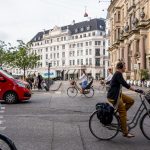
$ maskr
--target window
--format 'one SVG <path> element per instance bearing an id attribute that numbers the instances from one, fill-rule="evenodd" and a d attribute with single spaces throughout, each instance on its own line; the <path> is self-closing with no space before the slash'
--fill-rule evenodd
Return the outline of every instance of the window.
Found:
<path id="1" fill-rule="evenodd" d="M 81 56 L 83 56 L 83 50 L 81 50 Z"/>
<path id="2" fill-rule="evenodd" d="M 62 60 L 62 66 L 66 65 L 65 64 L 65 60 Z"/>
<path id="3" fill-rule="evenodd" d="M 90 41 L 89 43 L 90 47 L 92 45 L 92 41 Z"/>
<path id="4" fill-rule="evenodd" d="M 78 33 L 78 28 L 76 28 L 75 31 L 75 33 Z"/>
<path id="5" fill-rule="evenodd" d="M 57 61 L 57 66 L 59 66 L 59 61 Z"/>
<path id="6" fill-rule="evenodd" d="M 101 45 L 101 41 L 95 41 L 95 45 Z"/>
<path id="7" fill-rule="evenodd" d="M 80 65 L 80 62 L 78 58 L 77 61 L 77 65 Z"/>
<path id="8" fill-rule="evenodd" d="M 105 49 L 103 49 L 103 55 L 105 55 Z"/>
<path id="9" fill-rule="evenodd" d="M 57 58 L 59 58 L 59 53 L 57 53 Z"/>
<path id="10" fill-rule="evenodd" d="M 59 38 L 57 38 L 57 42 L 59 42 Z"/>
<path id="11" fill-rule="evenodd" d="M 82 38 L 82 35 L 80 35 L 80 38 Z"/>
<path id="12" fill-rule="evenodd" d="M 75 60 L 72 61 L 73 65 L 75 65 Z"/>
<path id="13" fill-rule="evenodd" d="M 86 55 L 88 55 L 88 49 L 86 49 Z"/>
<path id="14" fill-rule="evenodd" d="M 77 56 L 79 56 L 79 49 L 77 52 Z"/>
<path id="15" fill-rule="evenodd" d="M 70 59 L 69 63 L 70 67 L 72 65 L 72 61 Z"/>
<path id="16" fill-rule="evenodd" d="M 95 56 L 100 56 L 100 49 L 95 49 Z"/>
<path id="17" fill-rule="evenodd" d="M 84 34 L 83 37 L 86 37 L 86 34 Z"/>
<path id="18" fill-rule="evenodd" d="M 63 41 L 63 37 L 61 37 L 61 41 Z"/>
<path id="19" fill-rule="evenodd" d="M 48 52 L 48 48 L 46 46 L 46 52 Z"/>
<path id="20" fill-rule="evenodd" d="M 86 65 L 88 65 L 88 58 L 86 58 Z"/>
<path id="21" fill-rule="evenodd" d="M 48 54 L 46 54 L 46 59 L 48 59 Z"/>
<path id="22" fill-rule="evenodd" d="M 92 58 L 89 58 L 89 65 L 92 65 Z"/>
<path id="23" fill-rule="evenodd" d="M 88 46 L 88 42 L 86 42 L 86 46 Z"/>
<path id="24" fill-rule="evenodd" d="M 89 49 L 89 55 L 92 55 L 92 51 L 93 50 Z"/>
<path id="25" fill-rule="evenodd" d="M 81 27 L 80 31 L 81 30 L 82 33 L 84 31 L 84 27 Z"/>
<path id="26" fill-rule="evenodd" d="M 63 43 L 62 48 L 63 49 L 65 49 L 65 45 Z"/>
<path id="27" fill-rule="evenodd" d="M 90 26 L 87 26 L 87 28 L 85 28 L 89 31 L 90 30 Z"/>
<path id="28" fill-rule="evenodd" d="M 83 65 L 83 59 L 81 59 L 81 65 Z"/>
<path id="29" fill-rule="evenodd" d="M 64 37 L 64 41 L 66 41 L 66 37 Z"/>
<path id="30" fill-rule="evenodd" d="M 65 52 L 62 52 L 62 57 L 65 57 Z"/>
<path id="31" fill-rule="evenodd" d="M 100 66 L 100 58 L 96 58 L 95 61 L 95 66 Z"/>
<path id="32" fill-rule="evenodd" d="M 56 55 L 54 52 L 54 58 L 55 60 Z"/>
<path id="33" fill-rule="evenodd" d="M 81 44 L 81 47 L 83 47 L 83 43 L 79 43 Z"/>
<path id="34" fill-rule="evenodd" d="M 57 46 L 57 50 L 59 50 L 59 46 Z"/>
<path id="35" fill-rule="evenodd" d="M 95 32 L 92 32 L 92 36 L 95 36 Z"/>
<path id="36" fill-rule="evenodd" d="M 91 33 L 88 33 L 89 38 L 91 35 Z"/>

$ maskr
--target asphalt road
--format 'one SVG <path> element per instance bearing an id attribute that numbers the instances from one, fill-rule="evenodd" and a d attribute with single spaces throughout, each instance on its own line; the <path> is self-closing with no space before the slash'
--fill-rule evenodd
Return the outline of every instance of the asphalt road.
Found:
<path id="1" fill-rule="evenodd" d="M 95 103 L 102 101 L 106 101 L 106 94 L 102 91 L 95 90 L 95 96 L 92 98 L 88 98 L 82 97 L 79 93 L 76 98 L 69 98 L 66 94 L 67 84 L 63 84 L 60 90 L 56 92 L 50 93 L 42 91 L 43 92 L 34 92 L 33 96 L 29 102 L 19 103 L 20 104 L 9 105 L 3 104 L 5 110 L 0 114 L 4 117 L 3 122 L 0 126 L 1 126 L 1 133 L 5 134 L 12 139 L 15 143 L 18 150 L 106 150 L 104 149 L 111 150 L 146 150 L 150 150 L 150 142 L 142 134 L 138 126 L 131 132 L 135 134 L 135 138 L 129 139 L 122 137 L 121 133 L 115 138 L 110 141 L 100 141 L 93 137 L 90 132 L 88 126 L 88 122 L 90 114 L 95 110 Z M 136 99 L 136 101 L 134 105 L 128 114 L 129 118 L 132 118 L 133 114 L 140 102 L 138 97 L 135 93 L 124 91 Z M 2 127 L 7 127 L 3 129 Z"/>

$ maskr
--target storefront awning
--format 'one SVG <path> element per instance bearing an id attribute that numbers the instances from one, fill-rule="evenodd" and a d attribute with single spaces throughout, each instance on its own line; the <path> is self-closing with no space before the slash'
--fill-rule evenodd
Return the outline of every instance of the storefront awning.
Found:
<path id="1" fill-rule="evenodd" d="M 64 74 L 67 74 L 69 70 L 65 70 Z"/>
<path id="2" fill-rule="evenodd" d="M 75 70 L 71 69 L 73 70 L 69 70 L 68 74 L 74 74 Z"/>
<path id="3" fill-rule="evenodd" d="M 79 70 L 75 70 L 74 74 L 78 74 Z"/>
<path id="4" fill-rule="evenodd" d="M 85 72 L 88 74 L 90 74 L 92 71 L 90 69 Z"/>

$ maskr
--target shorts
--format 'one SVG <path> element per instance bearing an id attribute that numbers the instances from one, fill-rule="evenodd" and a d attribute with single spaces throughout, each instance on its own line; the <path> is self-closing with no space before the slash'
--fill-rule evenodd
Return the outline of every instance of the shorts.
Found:
<path id="1" fill-rule="evenodd" d="M 82 82 L 82 86 L 81 86 L 84 90 L 87 86 L 87 81 L 83 81 L 85 82 Z"/>

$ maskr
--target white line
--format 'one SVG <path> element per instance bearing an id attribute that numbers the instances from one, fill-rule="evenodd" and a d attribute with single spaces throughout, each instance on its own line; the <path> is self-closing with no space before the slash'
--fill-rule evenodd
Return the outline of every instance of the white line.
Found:
<path id="1" fill-rule="evenodd" d="M 1 131 L 6 129 L 6 127 L 0 127 L 0 129 Z"/>
<path id="2" fill-rule="evenodd" d="M 0 113 L 4 113 L 5 111 L 4 110 L 0 110 Z"/>

